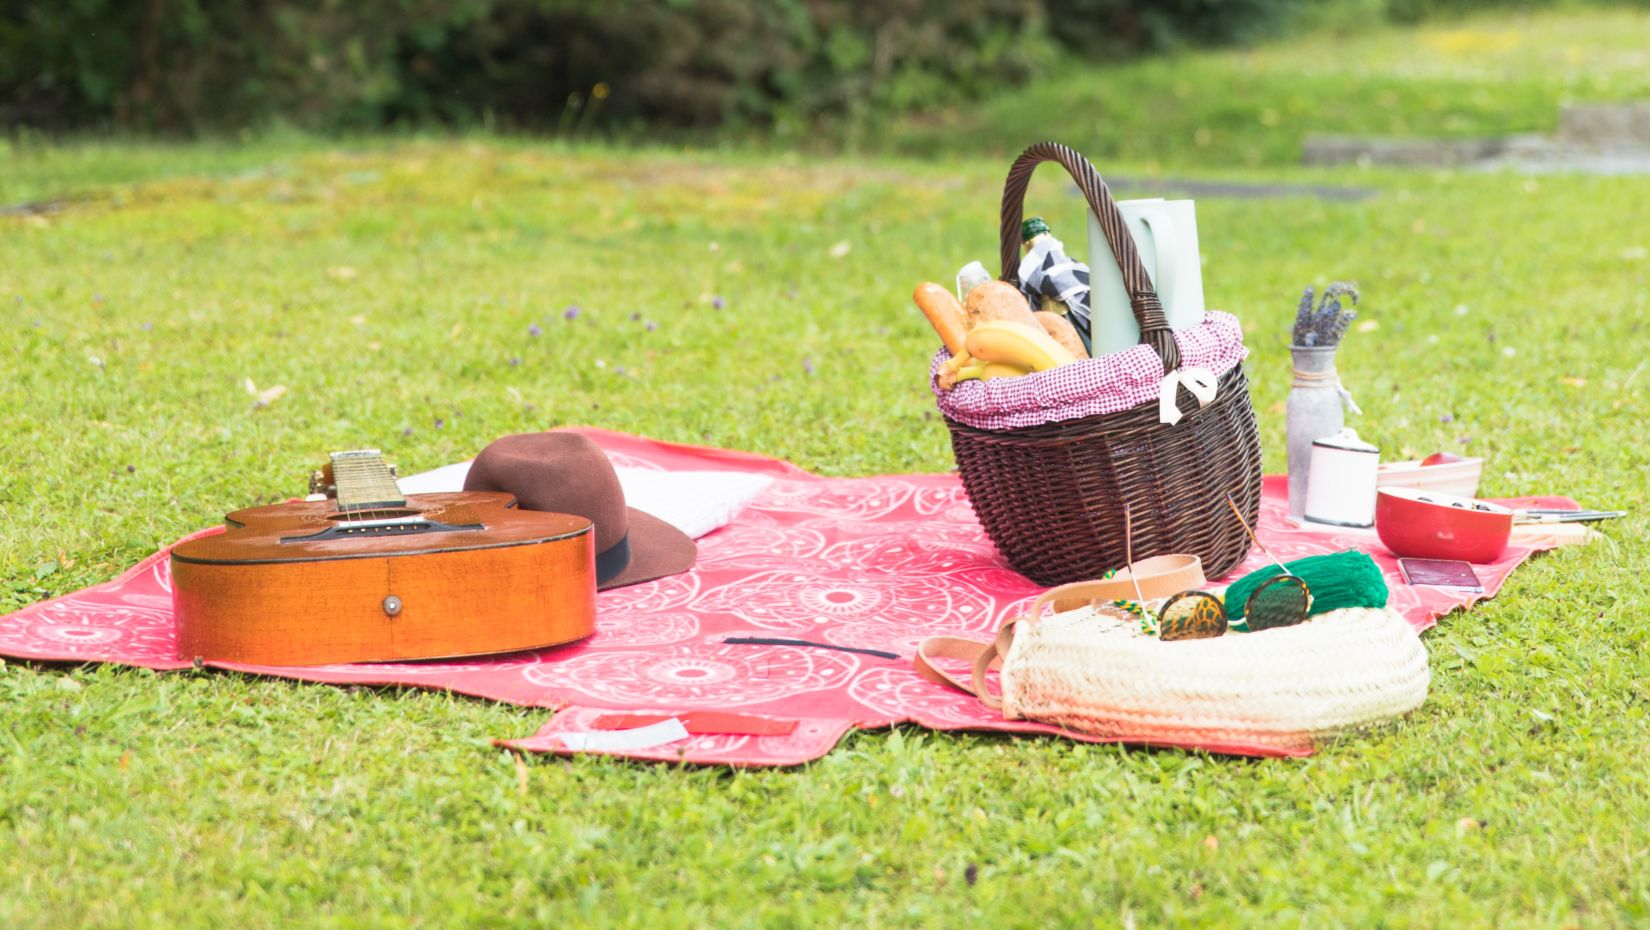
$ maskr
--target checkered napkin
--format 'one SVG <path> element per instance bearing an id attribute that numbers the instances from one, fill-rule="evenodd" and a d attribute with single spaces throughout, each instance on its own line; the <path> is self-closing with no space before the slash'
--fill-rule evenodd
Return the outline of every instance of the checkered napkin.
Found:
<path id="1" fill-rule="evenodd" d="M 948 392 L 938 385 L 938 374 L 950 355 L 943 347 L 932 361 L 930 383 L 939 408 L 948 418 L 975 428 L 994 430 L 1024 428 L 1091 416 L 1118 413 L 1145 403 L 1156 403 L 1164 373 L 1161 360 L 1148 345 L 1136 345 L 1126 350 L 1019 377 L 961 382 Z M 1232 314 L 1208 310 L 1202 324 L 1173 332 L 1180 349 L 1181 369 L 1206 368 L 1219 379 L 1247 356 L 1239 322 Z"/>
<path id="2" fill-rule="evenodd" d="M 1067 318 L 1077 333 L 1085 349 L 1091 351 L 1091 310 L 1089 304 L 1091 297 L 1090 271 L 1087 265 L 1067 257 L 1062 243 L 1050 235 L 1038 238 L 1019 266 L 1018 275 L 1021 291 L 1028 296 L 1033 306 L 1038 306 L 1045 297 L 1064 305 Z"/>

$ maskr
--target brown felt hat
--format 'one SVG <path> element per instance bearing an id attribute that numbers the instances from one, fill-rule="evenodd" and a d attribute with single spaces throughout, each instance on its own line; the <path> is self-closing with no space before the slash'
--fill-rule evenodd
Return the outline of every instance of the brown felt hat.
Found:
<path id="1" fill-rule="evenodd" d="M 597 585 L 599 590 L 634 584 L 685 571 L 693 566 L 696 556 L 696 543 L 679 529 L 651 515 L 626 506 L 622 487 L 608 458 L 594 442 L 580 434 L 562 430 L 505 436 L 488 445 L 475 459 L 465 479 L 465 491 L 503 491 L 514 495 L 523 509 L 571 514 L 585 517 L 594 523 Z"/>

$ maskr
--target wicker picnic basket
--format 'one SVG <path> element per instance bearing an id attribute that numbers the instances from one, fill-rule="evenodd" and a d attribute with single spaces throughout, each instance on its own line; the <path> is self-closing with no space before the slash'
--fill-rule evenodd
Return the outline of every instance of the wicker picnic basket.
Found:
<path id="1" fill-rule="evenodd" d="M 1184 386 L 1175 387 L 1178 409 L 1187 413 L 1173 426 L 1160 422 L 1156 383 L 1181 367 L 1182 352 L 1115 201 L 1095 168 L 1082 155 L 1056 142 L 1034 144 L 1015 160 L 1005 181 L 1000 226 L 1002 280 L 1017 284 L 1023 200 L 1033 169 L 1044 160 L 1058 162 L 1073 178 L 1097 217 L 1118 262 L 1139 328 L 1141 341 L 1157 358 L 1135 349 L 990 384 L 971 382 L 947 393 L 936 390 L 962 480 L 976 514 L 994 544 L 1015 569 L 1040 584 L 1053 585 L 1097 577 L 1126 563 L 1124 508 L 1132 513 L 1134 558 L 1181 552 L 1200 556 L 1211 579 L 1223 576 L 1247 555 L 1250 540 L 1225 503 L 1229 493 L 1252 526 L 1258 511 L 1262 475 L 1257 427 L 1242 366 L 1241 330 L 1230 315 L 1209 313 L 1209 328 L 1229 365 L 1219 374 L 1213 399 L 1203 404 Z M 1004 429 L 967 424 L 958 398 L 1014 390 L 1043 404 L 1032 424 Z M 1149 368 L 1151 399 L 1114 412 L 1088 413 L 1106 405 L 1126 355 L 1132 364 Z"/>

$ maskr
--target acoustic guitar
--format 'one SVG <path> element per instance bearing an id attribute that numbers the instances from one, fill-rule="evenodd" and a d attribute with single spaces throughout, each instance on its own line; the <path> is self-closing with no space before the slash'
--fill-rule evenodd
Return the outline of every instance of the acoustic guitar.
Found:
<path id="1" fill-rule="evenodd" d="M 594 524 L 581 516 L 520 510 L 507 493 L 467 492 L 402 496 L 391 471 L 375 449 L 333 453 L 329 473 L 319 472 L 311 485 L 335 496 L 238 510 L 226 515 L 224 533 L 180 543 L 171 552 L 173 594 L 180 658 L 271 665 L 302 665 L 465 656 L 528 649 L 573 641 L 593 633 L 595 621 Z"/>

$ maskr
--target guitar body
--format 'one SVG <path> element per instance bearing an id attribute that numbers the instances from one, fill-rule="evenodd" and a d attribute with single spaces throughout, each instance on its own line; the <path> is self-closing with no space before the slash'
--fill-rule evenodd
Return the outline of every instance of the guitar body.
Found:
<path id="1" fill-rule="evenodd" d="M 170 556 L 180 658 L 267 665 L 304 665 L 451 657 L 515 651 L 569 642 L 592 634 L 595 622 L 594 526 L 584 517 L 518 510 L 511 494 L 474 492 L 417 495 L 403 499 L 389 491 L 369 508 L 343 508 L 336 501 L 303 501 L 245 509 L 228 514 L 225 533 L 178 544 Z"/>

